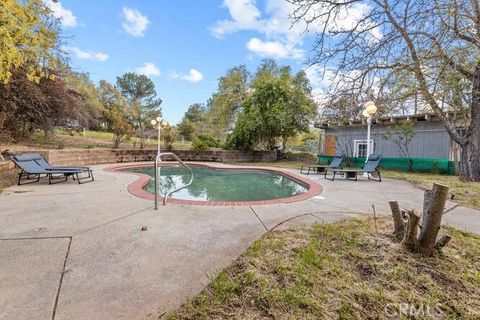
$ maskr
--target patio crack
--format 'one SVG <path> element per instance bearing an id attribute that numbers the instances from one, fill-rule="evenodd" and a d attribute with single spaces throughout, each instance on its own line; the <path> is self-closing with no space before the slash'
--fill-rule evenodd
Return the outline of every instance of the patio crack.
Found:
<path id="1" fill-rule="evenodd" d="M 72 237 L 67 237 L 69 238 L 69 240 L 62 269 L 60 277 L 56 295 L 53 309 L 52 314 L 52 320 L 56 319 L 55 318 L 57 308 L 60 294 L 64 275 L 66 271 L 65 269 L 69 255 L 70 250 L 72 241 Z"/>
<path id="2" fill-rule="evenodd" d="M 266 231 L 270 231 L 269 230 L 264 223 L 260 218 L 253 208 L 250 205 L 249 207 L 259 221 L 262 225 Z"/>
<path id="3" fill-rule="evenodd" d="M 51 320 L 54 320 L 55 318 L 57 308 L 61 290 L 63 281 L 64 274 L 67 272 L 65 270 L 68 259 L 73 238 L 72 236 L 46 236 L 44 237 L 40 236 L 38 237 L 29 237 L 7 238 L 0 238 L 0 240 L 5 241 L 34 240 L 57 239 L 68 239 L 68 243 L 66 252 L 64 260 L 56 293 L 53 307 Z"/>

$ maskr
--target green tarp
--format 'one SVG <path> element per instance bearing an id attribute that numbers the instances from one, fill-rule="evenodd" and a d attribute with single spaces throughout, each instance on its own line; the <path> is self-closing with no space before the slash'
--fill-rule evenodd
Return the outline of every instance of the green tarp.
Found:
<path id="1" fill-rule="evenodd" d="M 437 173 L 444 174 L 455 175 L 455 167 L 454 162 L 447 159 L 421 158 L 382 158 L 380 165 L 381 168 L 389 170 L 407 171 Z M 357 158 L 349 157 L 344 162 L 344 167 L 362 167 L 365 162 L 365 158 L 361 157 Z M 318 160 L 319 164 L 328 164 L 334 157 L 318 155 Z"/>

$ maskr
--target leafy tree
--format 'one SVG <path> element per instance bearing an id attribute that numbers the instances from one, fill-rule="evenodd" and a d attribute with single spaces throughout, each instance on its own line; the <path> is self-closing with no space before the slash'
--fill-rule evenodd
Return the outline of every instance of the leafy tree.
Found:
<path id="1" fill-rule="evenodd" d="M 218 82 L 218 89 L 208 102 L 208 110 L 207 119 L 213 135 L 219 139 L 224 139 L 227 131 L 233 127 L 242 108 L 243 103 L 249 94 L 249 81 L 250 75 L 245 65 L 239 65 L 228 70 L 226 75 L 220 78 Z"/>
<path id="2" fill-rule="evenodd" d="M 2 0 L 0 3 L 0 19 L 1 23 L 0 30 L 1 43 L 0 58 L 0 82 L 7 84 L 11 79 L 13 75 L 14 69 L 22 69 L 24 74 L 28 79 L 39 83 L 40 79 L 49 75 L 48 70 L 44 67 L 56 62 L 56 57 L 52 52 L 57 40 L 57 34 L 54 28 L 55 24 L 51 21 L 49 9 L 43 4 L 42 0 L 27 0 L 23 1 L 13 0 Z"/>
<path id="3" fill-rule="evenodd" d="M 64 75 L 63 77 L 68 86 L 75 89 L 81 96 L 78 105 L 78 116 L 82 118 L 84 123 L 86 123 L 89 128 L 96 127 L 101 117 L 104 110 L 104 106 L 99 96 L 99 93 L 96 86 L 92 82 L 87 73 L 76 72 L 65 66 L 63 71 Z"/>
<path id="4" fill-rule="evenodd" d="M 197 130 L 196 125 L 191 122 L 188 118 L 184 117 L 181 122 L 177 125 L 177 127 L 179 134 L 189 141 L 192 141 Z"/>
<path id="5" fill-rule="evenodd" d="M 288 93 L 289 95 L 287 104 L 285 107 L 285 112 L 281 126 L 282 136 L 283 150 L 286 150 L 286 145 L 289 138 L 296 135 L 298 133 L 308 131 L 309 125 L 317 113 L 317 106 L 311 95 L 311 89 L 309 81 L 304 71 L 299 71 L 292 79 L 289 68 L 283 76 L 285 83 L 285 87 L 290 89 Z"/>
<path id="6" fill-rule="evenodd" d="M 175 141 L 177 136 L 177 132 L 175 128 L 169 124 L 167 124 L 163 129 L 162 133 L 162 137 L 164 144 L 165 149 L 170 150 L 173 148 L 173 144 Z"/>
<path id="7" fill-rule="evenodd" d="M 227 144 L 230 148 L 251 149 L 257 146 L 271 150 L 276 147 L 278 139 L 282 139 L 284 149 L 289 138 L 299 132 L 307 130 L 308 126 L 316 112 L 316 105 L 311 96 L 311 90 L 304 72 L 300 72 L 292 77 L 290 67 L 278 67 L 273 60 L 265 60 L 259 68 L 252 82 L 252 92 L 243 104 L 243 110 L 240 115 L 234 131 L 229 138 Z"/>
<path id="8" fill-rule="evenodd" d="M 206 113 L 207 111 L 205 105 L 200 103 L 195 103 L 191 105 L 190 105 L 188 109 L 185 113 L 184 117 L 190 121 L 190 122 L 195 123 L 200 123 L 204 121 L 205 121 Z"/>
<path id="9" fill-rule="evenodd" d="M 369 1 L 360 0 L 344 1 L 320 0 L 291 0 L 293 7 L 293 20 L 298 23 L 305 23 L 309 26 L 315 25 L 315 30 L 320 30 L 316 44 L 314 57 L 311 62 L 325 67 L 334 65 L 337 70 L 337 80 L 334 86 L 340 83 L 342 88 L 349 87 L 361 99 L 372 98 L 371 90 L 379 87 L 381 96 L 391 79 L 400 75 L 406 78 L 405 84 L 411 86 L 411 92 L 419 96 L 424 104 L 441 119 L 452 140 L 461 146 L 461 171 L 464 178 L 471 181 L 480 181 L 480 36 L 480 3 L 476 0 L 399 1 L 393 0 Z M 439 87 L 451 92 L 456 90 L 452 87 L 453 81 L 446 81 L 445 73 L 450 75 L 447 79 L 458 78 L 467 89 L 469 105 L 469 124 L 459 123 L 455 117 L 449 117 L 451 106 L 441 104 L 447 100 Z M 351 24 L 339 23 L 350 10 L 364 8 L 361 15 Z M 455 104 L 460 100 L 452 98 L 451 103 Z"/>
<path id="10" fill-rule="evenodd" d="M 79 103 L 82 97 L 78 92 L 70 88 L 62 78 L 58 76 L 51 78 L 40 78 L 38 83 L 27 79 L 28 68 L 19 68 L 14 70 L 11 75 L 11 80 L 9 83 L 0 85 L 0 113 L 4 119 L 2 130 L 15 137 L 27 135 L 37 129 L 43 130 L 46 137 L 49 137 L 53 132 L 55 127 L 60 127 L 69 130 L 75 130 L 85 127 L 85 119 L 79 115 L 78 110 Z M 48 73 L 54 74 L 53 70 L 48 70 Z"/>
<path id="11" fill-rule="evenodd" d="M 187 140 L 192 141 L 196 135 L 208 132 L 207 113 L 207 109 L 204 104 L 199 103 L 195 103 L 190 105 L 183 117 L 182 120 L 178 126 L 179 133 Z"/>
<path id="12" fill-rule="evenodd" d="M 161 115 L 161 110 L 160 106 L 162 101 L 157 95 L 154 84 L 148 77 L 129 72 L 117 78 L 117 86 L 124 97 L 128 100 L 130 107 L 130 112 L 132 125 L 137 131 L 140 138 L 140 146 L 143 150 L 144 146 L 149 120 Z"/>
<path id="13" fill-rule="evenodd" d="M 106 123 L 108 130 L 113 133 L 113 148 L 118 148 L 121 143 L 130 136 L 132 132 L 132 128 L 129 122 L 128 103 L 119 91 L 119 90 L 105 80 L 99 82 L 98 90 L 99 98 L 104 108 L 103 117 Z"/>

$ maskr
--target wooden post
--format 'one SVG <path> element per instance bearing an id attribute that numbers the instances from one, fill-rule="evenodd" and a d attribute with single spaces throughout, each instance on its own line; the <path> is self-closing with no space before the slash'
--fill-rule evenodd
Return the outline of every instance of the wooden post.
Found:
<path id="1" fill-rule="evenodd" d="M 449 189 L 447 186 L 441 185 L 434 183 L 431 191 L 425 192 L 424 209 L 422 220 L 421 231 L 418 240 L 418 249 L 422 256 L 428 257 L 433 255 L 438 232 L 441 225 L 441 221 Z"/>
<path id="2" fill-rule="evenodd" d="M 393 234 L 395 238 L 396 241 L 399 242 L 403 240 L 405 229 L 405 225 L 399 205 L 397 201 L 389 201 L 394 223 L 394 230 Z"/>
<path id="3" fill-rule="evenodd" d="M 408 220 L 403 240 L 402 240 L 401 244 L 403 248 L 409 251 L 416 251 L 417 247 L 417 243 L 418 226 L 420 219 L 420 213 L 415 209 L 410 210 L 405 210 L 408 215 Z"/>

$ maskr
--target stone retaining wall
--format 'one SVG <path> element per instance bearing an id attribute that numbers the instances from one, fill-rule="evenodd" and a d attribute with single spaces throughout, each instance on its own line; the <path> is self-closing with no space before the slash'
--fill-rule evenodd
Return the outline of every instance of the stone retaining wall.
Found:
<path id="1" fill-rule="evenodd" d="M 11 161 L 0 161 L 0 172 L 3 171 L 5 171 L 13 169 L 15 166 L 13 162 Z"/>
<path id="2" fill-rule="evenodd" d="M 122 149 L 64 149 L 58 150 L 33 151 L 43 154 L 49 161 L 53 165 L 88 165 L 123 162 L 149 161 L 153 161 L 156 154 L 156 150 Z M 216 151 L 210 150 L 203 150 L 199 151 L 193 150 L 170 150 L 185 161 L 227 162 L 267 162 L 276 160 L 276 151 L 249 151 L 227 150 L 220 150 Z M 172 160 L 166 157 L 161 160 Z"/>

